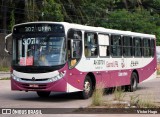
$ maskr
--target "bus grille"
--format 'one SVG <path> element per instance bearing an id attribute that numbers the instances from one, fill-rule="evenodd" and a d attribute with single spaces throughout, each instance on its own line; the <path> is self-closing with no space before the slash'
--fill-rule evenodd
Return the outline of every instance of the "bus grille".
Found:
<path id="1" fill-rule="evenodd" d="M 47 81 L 48 79 L 49 78 L 41 79 L 34 79 L 36 80 L 31 79 L 21 78 L 21 80 L 26 81 Z"/>

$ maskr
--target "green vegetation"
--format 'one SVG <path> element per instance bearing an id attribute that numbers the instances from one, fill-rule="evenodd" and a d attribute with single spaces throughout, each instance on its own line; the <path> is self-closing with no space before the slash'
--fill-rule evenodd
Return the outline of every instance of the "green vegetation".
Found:
<path id="1" fill-rule="evenodd" d="M 64 17 L 62 11 L 62 6 L 61 5 L 56 3 L 55 0 L 44 0 L 43 4 L 44 6 L 41 10 L 42 14 L 43 12 L 42 16 L 42 20 L 43 18 L 48 20 L 49 21 L 64 21 Z"/>
<path id="2" fill-rule="evenodd" d="M 138 108 L 156 108 L 157 107 L 152 98 L 148 96 L 148 98 L 143 98 L 143 99 L 138 96 L 140 95 L 132 95 L 134 96 L 130 96 L 130 105 L 131 107 L 134 106 Z"/>
<path id="3" fill-rule="evenodd" d="M 160 75 L 160 70 L 157 70 L 157 75 Z"/>
<path id="4" fill-rule="evenodd" d="M 140 108 L 155 108 L 158 107 L 154 104 L 153 100 L 147 99 L 142 99 L 140 100 L 139 101 L 137 107 Z"/>
<path id="5" fill-rule="evenodd" d="M 120 89 L 122 88 L 116 88 L 116 89 L 113 94 L 114 96 L 114 100 L 118 101 L 119 102 L 115 104 L 114 107 L 117 107 L 115 106 L 123 108 L 125 107 L 132 108 L 136 108 L 134 107 L 139 108 L 157 108 L 158 106 L 154 103 L 154 99 L 150 97 L 150 95 L 147 96 L 147 98 L 143 97 L 143 98 L 139 96 L 141 95 L 137 95 L 133 94 L 135 95 L 130 95 L 130 98 L 128 102 L 125 98 L 125 95 L 123 90 Z M 111 107 L 111 104 L 110 105 Z"/>
<path id="6" fill-rule="evenodd" d="M 139 101 L 139 95 L 131 95 L 130 98 L 130 106 L 137 106 Z"/>
<path id="7" fill-rule="evenodd" d="M 142 97 L 139 96 L 141 95 L 133 94 L 132 96 L 131 94 L 129 99 L 126 98 L 126 92 L 125 94 L 121 87 L 117 87 L 113 93 L 113 98 L 110 100 L 106 100 L 104 97 L 104 86 L 105 85 L 102 84 L 98 85 L 93 94 L 92 98 L 92 102 L 90 107 L 98 106 L 102 106 L 108 108 L 156 108 L 159 106 L 155 104 L 154 99 L 148 94 L 146 97 L 148 98 Z"/>
<path id="8" fill-rule="evenodd" d="M 5 18 L 11 18 L 6 20 L 7 24 L 9 24 L 7 28 L 10 30 L 12 25 L 23 22 L 36 21 L 62 21 L 82 24 L 87 25 L 102 27 L 109 28 L 118 29 L 137 32 L 145 33 L 154 34 L 157 36 L 157 45 L 160 45 L 160 11 L 159 7 L 160 5 L 160 1 L 158 0 L 23 0 L 25 1 L 21 0 L 12 1 L 14 0 L 10 0 L 8 1 L 3 1 L 0 3 L 1 7 L 7 6 L 5 7 L 7 8 L 2 8 L 0 9 L 4 9 L 3 12 L 2 16 L 0 20 L 5 21 Z M 5 28 L 5 24 L 1 24 L 0 29 L 1 29 Z M 6 11 L 9 9 L 11 12 Z"/>
<path id="9" fill-rule="evenodd" d="M 92 105 L 95 106 L 101 106 L 102 105 L 104 100 L 103 101 L 104 89 L 104 84 L 103 83 L 99 83 L 96 88 L 92 96 Z"/>
<path id="10" fill-rule="evenodd" d="M 10 80 L 10 78 L 0 78 L 0 80 Z"/>
<path id="11" fill-rule="evenodd" d="M 7 72 L 11 69 L 8 67 L 0 67 L 0 71 Z"/>
<path id="12" fill-rule="evenodd" d="M 7 66 L 10 66 L 10 61 L 6 60 L 8 59 L 4 57 L 4 58 L 1 59 L 0 57 L 0 71 L 2 71 L 6 72 L 10 71 L 10 68 Z"/>
<path id="13" fill-rule="evenodd" d="M 122 91 L 121 87 L 116 87 L 116 88 L 113 94 L 114 96 L 114 100 L 121 101 L 123 101 L 125 96 L 125 94 L 123 90 Z"/>

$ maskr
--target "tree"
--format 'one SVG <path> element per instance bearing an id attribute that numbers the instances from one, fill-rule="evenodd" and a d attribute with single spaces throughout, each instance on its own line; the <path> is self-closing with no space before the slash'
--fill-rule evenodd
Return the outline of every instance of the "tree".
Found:
<path id="1" fill-rule="evenodd" d="M 10 17 L 10 22 L 9 29 L 12 30 L 12 29 L 15 24 L 15 19 L 14 10 L 12 10 Z"/>
<path id="2" fill-rule="evenodd" d="M 38 14 L 38 9 L 36 4 L 36 0 L 25 0 L 25 20 L 29 22 L 30 21 L 37 21 L 39 17 Z"/>
<path id="3" fill-rule="evenodd" d="M 114 11 L 109 13 L 108 21 L 107 22 L 106 27 L 109 28 L 116 29 L 125 30 L 132 31 L 132 21 L 131 23 L 132 16 L 129 11 L 128 11 L 124 9 L 123 10 L 119 11 L 121 10 L 117 11 Z"/>
<path id="4" fill-rule="evenodd" d="M 153 16 L 148 11 L 144 10 L 140 12 L 139 11 L 138 9 L 136 12 L 131 13 L 128 11 L 124 9 L 125 10 L 118 11 L 114 11 L 109 14 L 108 26 L 107 24 L 106 27 L 115 29 L 126 30 L 137 32 L 153 34 L 155 34 L 157 29 L 156 21 L 155 21 Z"/>
<path id="5" fill-rule="evenodd" d="M 43 0 L 43 8 L 41 10 L 43 16 L 43 20 L 54 21 L 63 21 L 64 19 L 64 17 L 62 13 L 62 9 L 61 5 L 57 3 L 53 0 Z"/>
<path id="6" fill-rule="evenodd" d="M 100 27 L 104 27 L 108 28 L 133 31 L 139 32 L 155 34 L 157 37 L 157 44 L 159 44 L 160 46 L 160 10 L 159 8 L 160 4 L 160 0 L 15 0 L 17 1 L 9 0 L 2 0 L 0 6 L 1 4 L 1 16 L 2 14 L 0 21 L 4 23 L 0 24 L 0 28 L 2 28 L 6 29 L 6 28 L 10 29 L 13 24 L 14 26 L 14 22 L 16 23 L 20 23 L 28 21 L 38 21 L 42 20 L 53 21 L 63 21 L 88 25 Z M 11 25 L 10 26 L 10 27 L 6 25 L 7 24 Z M 7 12 L 10 11 L 12 12 Z"/>

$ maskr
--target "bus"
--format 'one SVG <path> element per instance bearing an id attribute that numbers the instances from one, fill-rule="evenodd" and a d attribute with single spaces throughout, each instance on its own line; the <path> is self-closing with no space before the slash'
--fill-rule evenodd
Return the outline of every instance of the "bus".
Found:
<path id="1" fill-rule="evenodd" d="M 139 33 L 135 32 L 109 29 L 101 27 L 94 27 L 71 23 L 63 22 L 53 22 L 41 21 L 39 22 L 30 22 L 18 24 L 14 26 L 11 33 L 5 37 L 5 51 L 11 55 L 12 55 L 11 70 L 11 89 L 19 91 L 33 91 L 37 92 L 38 96 L 43 97 L 49 96 L 51 92 L 64 92 L 68 93 L 73 92 L 78 92 L 79 96 L 85 99 L 91 97 L 94 90 L 99 83 L 103 83 L 105 88 L 109 88 L 123 86 L 132 92 L 136 90 L 139 83 L 146 80 L 156 78 L 156 66 L 157 62 L 156 57 L 156 37 L 155 35 Z M 8 39 L 11 39 L 12 43 L 12 52 L 8 51 Z"/>

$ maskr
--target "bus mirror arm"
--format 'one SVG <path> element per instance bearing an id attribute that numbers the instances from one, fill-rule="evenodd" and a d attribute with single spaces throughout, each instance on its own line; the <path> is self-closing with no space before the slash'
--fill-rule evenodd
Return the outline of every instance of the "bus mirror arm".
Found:
<path id="1" fill-rule="evenodd" d="M 5 37 L 5 47 L 4 51 L 10 55 L 12 54 L 8 51 L 7 46 L 7 41 L 8 37 L 9 37 L 13 34 L 11 33 L 9 34 Z"/>

